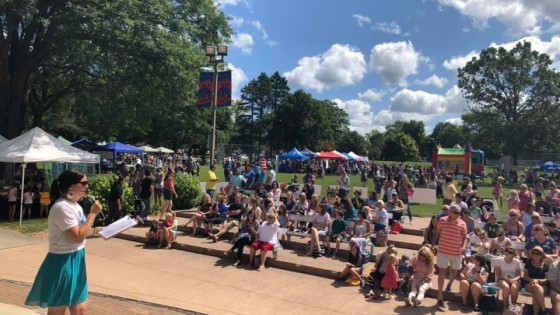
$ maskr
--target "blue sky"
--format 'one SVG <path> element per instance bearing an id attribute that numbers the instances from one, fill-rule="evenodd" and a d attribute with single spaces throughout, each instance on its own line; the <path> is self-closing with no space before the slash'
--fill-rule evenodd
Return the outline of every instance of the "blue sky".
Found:
<path id="1" fill-rule="evenodd" d="M 363 134 L 373 129 L 381 129 L 397 120 L 424 120 L 428 134 L 439 121 L 460 122 L 460 117 L 468 105 L 457 86 L 456 70 L 482 50 L 491 46 L 504 46 L 509 49 L 519 41 L 530 41 L 535 49 L 553 57 L 555 69 L 560 69 L 560 0 L 323 0 L 215 0 L 230 19 L 235 32 L 226 60 L 233 72 L 234 97 L 240 97 L 240 88 L 263 72 L 269 75 L 277 71 L 287 78 L 292 92 L 301 88 L 318 99 L 332 100 L 349 114 L 351 128 Z"/>

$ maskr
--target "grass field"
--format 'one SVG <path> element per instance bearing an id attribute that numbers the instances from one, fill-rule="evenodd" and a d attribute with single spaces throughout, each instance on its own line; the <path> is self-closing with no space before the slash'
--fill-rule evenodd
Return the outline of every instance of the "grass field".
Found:
<path id="1" fill-rule="evenodd" d="M 437 205 L 425 204 L 412 204 L 412 211 L 414 216 L 427 217 L 431 216 L 440 212 L 443 199 L 437 199 Z M 479 186 L 478 196 L 485 198 L 493 198 L 491 192 L 493 188 L 489 178 L 484 181 L 479 180 L 475 183 Z M 322 185 L 322 196 L 326 195 L 328 186 L 333 185 L 337 185 L 337 181 L 339 180 L 339 176 L 331 175 L 326 175 L 324 179 L 316 179 L 314 184 Z M 279 183 L 288 182 L 292 179 L 295 173 L 277 173 L 277 180 Z M 351 187 L 357 186 L 361 186 L 360 175 L 350 175 Z M 200 181 L 206 181 L 208 166 L 202 166 L 200 170 Z M 216 173 L 220 181 L 224 181 L 223 174 L 223 169 L 222 165 L 218 165 L 217 168 Z M 367 185 L 368 191 L 374 190 L 374 182 L 369 178 Z M 305 174 L 301 173 L 298 173 L 298 182 L 301 183 Z M 508 188 L 504 186 L 504 192 L 508 193 Z"/>
<path id="2" fill-rule="evenodd" d="M 13 222 L 9 222 L 5 221 L 0 223 L 0 228 L 5 228 L 13 230 L 19 232 L 23 234 L 29 234 L 38 233 L 43 231 L 47 229 L 48 224 L 47 222 L 47 218 L 34 218 L 36 219 L 24 220 L 23 219 L 21 227 L 19 225 L 19 220 Z"/>

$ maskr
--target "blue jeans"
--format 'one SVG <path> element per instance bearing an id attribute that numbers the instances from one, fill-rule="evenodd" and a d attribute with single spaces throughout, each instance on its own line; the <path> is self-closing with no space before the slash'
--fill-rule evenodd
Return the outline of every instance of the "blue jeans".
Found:
<path id="1" fill-rule="evenodd" d="M 151 198 L 145 198 L 147 199 L 142 199 L 143 205 L 144 203 L 144 208 L 141 215 L 143 219 L 144 218 L 147 218 L 147 216 L 150 212 L 150 210 Z"/>
<path id="2" fill-rule="evenodd" d="M 208 189 L 207 188 L 206 193 L 210 195 L 211 199 L 214 200 L 215 193 L 215 189 Z"/>

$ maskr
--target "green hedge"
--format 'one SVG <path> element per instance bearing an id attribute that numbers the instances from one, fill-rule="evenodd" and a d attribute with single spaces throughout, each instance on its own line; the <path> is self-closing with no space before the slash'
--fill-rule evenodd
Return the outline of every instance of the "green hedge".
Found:
<path id="1" fill-rule="evenodd" d="M 176 190 L 178 197 L 174 202 L 174 208 L 179 209 L 188 209 L 193 208 L 197 204 L 201 194 L 200 182 L 198 178 L 190 175 L 184 174 L 176 174 Z"/>

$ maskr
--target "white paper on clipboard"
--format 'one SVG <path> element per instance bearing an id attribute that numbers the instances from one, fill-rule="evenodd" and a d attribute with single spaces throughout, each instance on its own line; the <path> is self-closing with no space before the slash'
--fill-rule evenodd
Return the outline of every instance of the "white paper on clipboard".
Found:
<path id="1" fill-rule="evenodd" d="M 137 225 L 137 221 L 129 216 L 126 216 L 118 220 L 107 226 L 103 227 L 103 230 L 98 234 L 100 235 L 105 239 L 111 238 L 112 237 L 136 225 Z"/>

